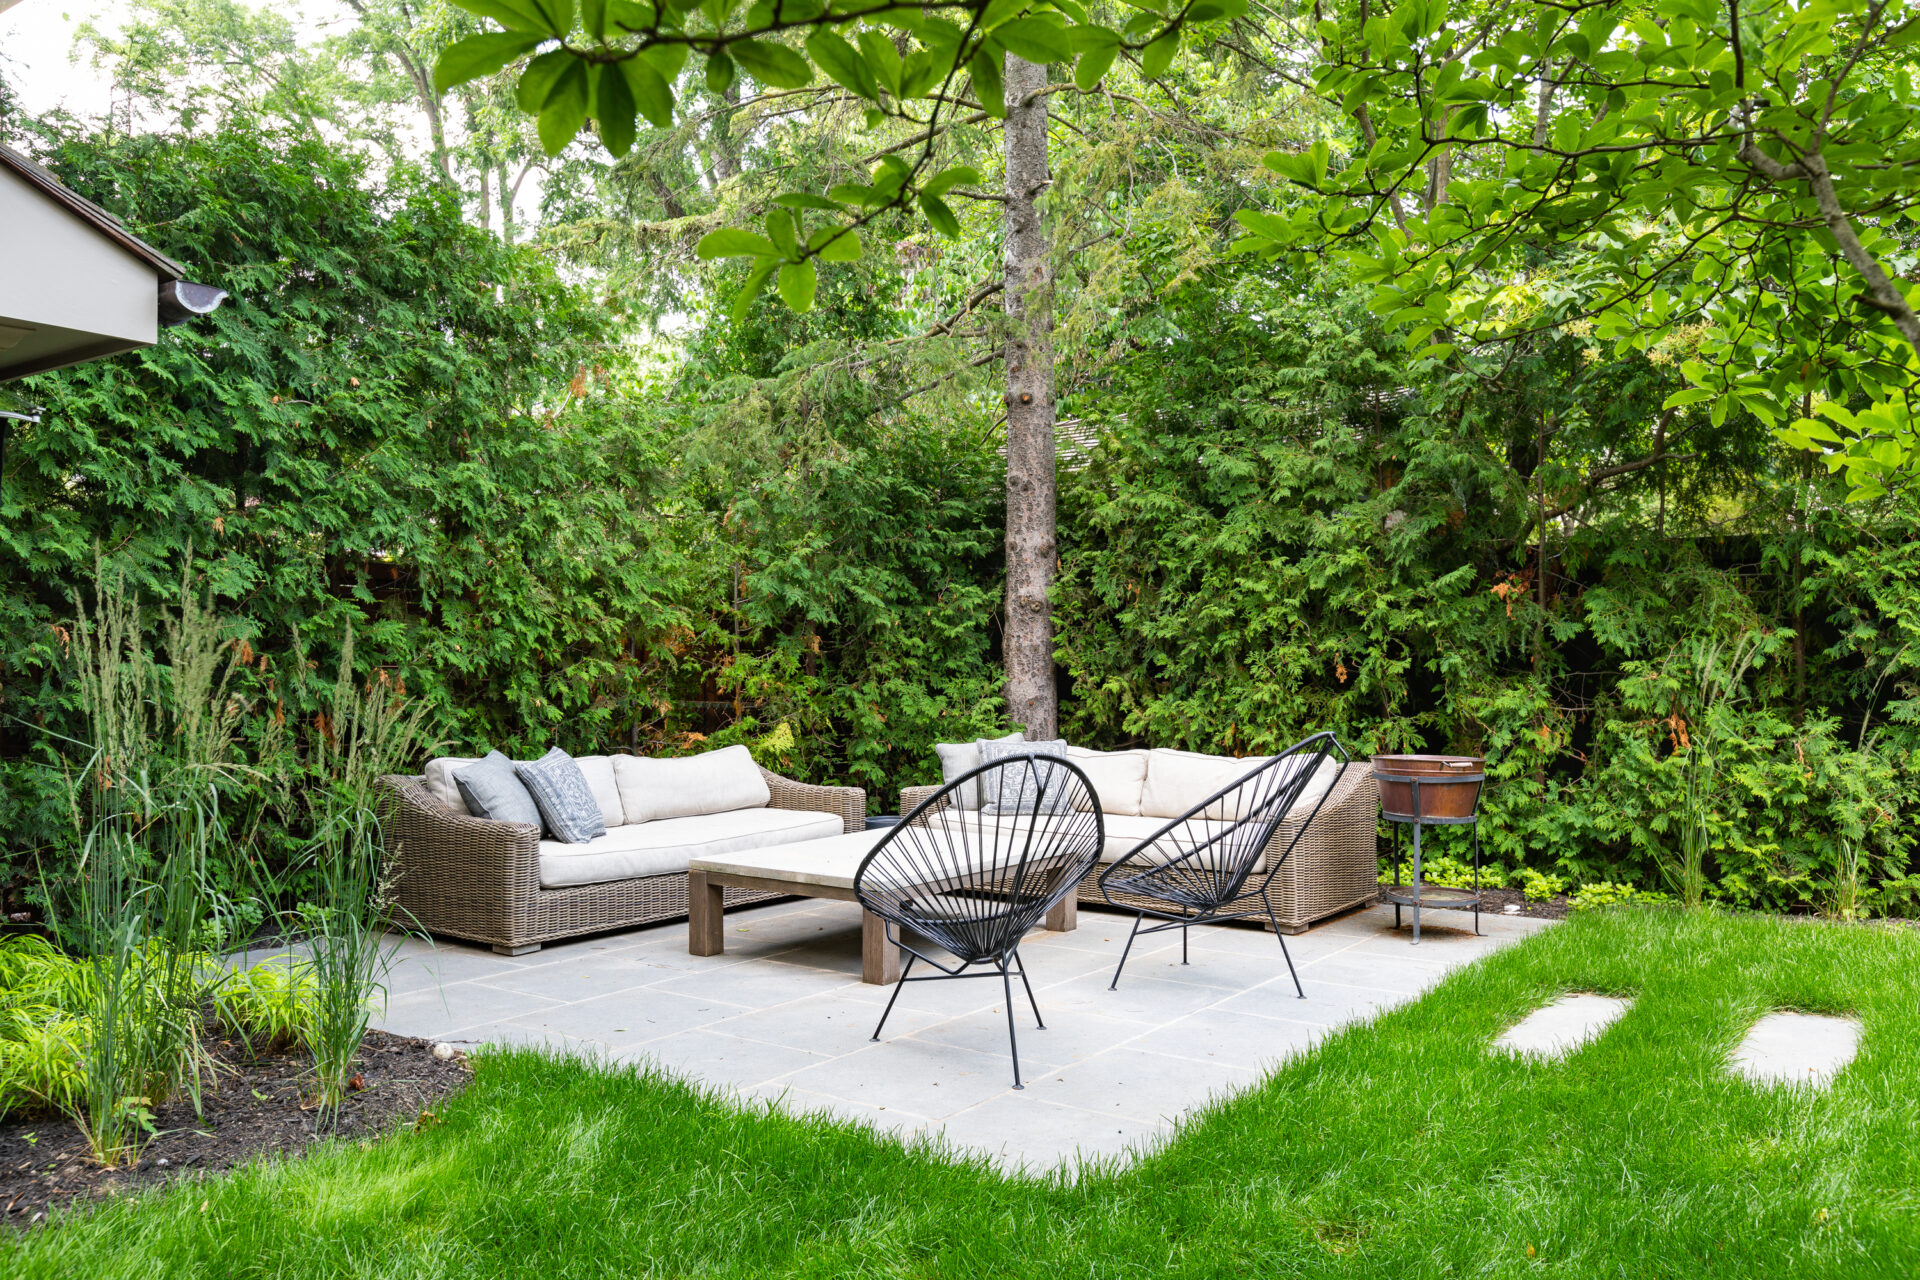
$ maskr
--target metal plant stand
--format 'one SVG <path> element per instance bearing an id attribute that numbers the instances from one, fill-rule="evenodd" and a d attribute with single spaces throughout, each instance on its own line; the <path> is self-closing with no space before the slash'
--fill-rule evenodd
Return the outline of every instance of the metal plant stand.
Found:
<path id="1" fill-rule="evenodd" d="M 1412 910 L 1413 944 L 1420 943 L 1422 907 L 1440 906 L 1450 909 L 1473 909 L 1475 935 L 1480 935 L 1480 910 L 1484 897 L 1480 883 L 1481 853 L 1477 832 L 1477 806 L 1485 772 L 1437 774 L 1393 771 L 1376 760 L 1375 777 L 1380 784 L 1406 784 L 1410 790 L 1411 806 L 1402 810 L 1383 805 L 1383 816 L 1393 825 L 1393 884 L 1383 895 L 1395 907 L 1395 929 L 1401 927 L 1403 906 Z M 1471 889 L 1425 884 L 1422 872 L 1422 829 L 1426 826 L 1448 826 L 1461 825 L 1472 827 L 1474 884 Z M 1401 827 L 1412 829 L 1411 880 L 1405 887 L 1401 882 Z M 1469 803 L 1463 806 L 1458 802 L 1467 784 L 1472 786 Z M 1447 800 L 1437 804 L 1431 802 L 1436 792 L 1446 794 Z M 1429 801 L 1423 804 L 1422 787 L 1428 789 Z"/>

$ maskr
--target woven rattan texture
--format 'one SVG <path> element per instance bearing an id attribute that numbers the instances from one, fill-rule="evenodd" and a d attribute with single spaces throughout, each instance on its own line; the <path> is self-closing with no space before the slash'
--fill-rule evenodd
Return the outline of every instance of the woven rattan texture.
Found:
<path id="1" fill-rule="evenodd" d="M 688 909 L 685 872 L 553 889 L 539 886 L 537 826 L 489 821 L 450 811 L 427 793 L 421 777 L 390 775 L 381 779 L 383 834 L 395 878 L 395 915 L 401 926 L 511 950 L 566 938 L 683 918 Z M 770 807 L 835 814 L 848 832 L 864 829 L 866 801 L 863 789 L 806 784 L 762 770 L 771 794 Z M 773 899 L 773 893 L 727 888 L 726 907 Z"/>

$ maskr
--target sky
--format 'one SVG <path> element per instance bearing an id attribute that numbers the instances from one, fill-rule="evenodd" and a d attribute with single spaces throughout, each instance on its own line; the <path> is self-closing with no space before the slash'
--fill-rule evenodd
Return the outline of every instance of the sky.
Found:
<path id="1" fill-rule="evenodd" d="M 77 64 L 70 61 L 75 26 L 89 19 L 105 27 L 102 17 L 115 7 L 103 0 L 22 0 L 0 15 L 0 67 L 19 93 L 20 105 L 30 114 L 37 115 L 59 106 L 81 117 L 104 116 L 111 105 L 110 80 L 83 61 Z"/>

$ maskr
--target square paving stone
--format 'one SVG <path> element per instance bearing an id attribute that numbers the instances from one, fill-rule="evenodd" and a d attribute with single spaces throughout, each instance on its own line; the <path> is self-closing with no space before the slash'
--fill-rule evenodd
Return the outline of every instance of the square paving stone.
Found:
<path id="1" fill-rule="evenodd" d="M 1494 1042 L 1494 1047 L 1514 1053 L 1541 1059 L 1554 1059 L 1566 1056 L 1597 1037 L 1631 1008 L 1631 1001 L 1592 993 L 1574 993 L 1564 995 L 1534 1011 L 1505 1031 Z"/>
<path id="2" fill-rule="evenodd" d="M 1777 1010 L 1757 1020 L 1731 1056 L 1730 1067 L 1736 1074 L 1763 1085 L 1800 1085 L 1823 1088 L 1856 1056 L 1863 1028 L 1855 1018 Z"/>

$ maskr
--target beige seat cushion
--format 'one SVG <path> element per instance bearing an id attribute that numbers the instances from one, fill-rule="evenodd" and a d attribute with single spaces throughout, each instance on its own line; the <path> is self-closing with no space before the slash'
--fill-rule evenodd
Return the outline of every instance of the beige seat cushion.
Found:
<path id="1" fill-rule="evenodd" d="M 1148 766 L 1148 753 L 1143 750 L 1105 752 L 1070 746 L 1066 750 L 1067 758 L 1081 768 L 1092 785 L 1104 813 L 1127 816 L 1140 816 L 1142 794 Z"/>
<path id="2" fill-rule="evenodd" d="M 539 877 L 543 888 L 556 888 L 685 871 L 693 858 L 806 841 L 844 833 L 843 819 L 831 814 L 760 807 L 703 815 L 659 819 L 618 827 L 582 845 L 543 840 L 539 844 Z"/>
<path id="3" fill-rule="evenodd" d="M 577 756 L 573 762 L 579 767 L 602 814 L 604 823 L 609 830 L 627 822 L 617 784 L 612 756 Z"/>
<path id="4" fill-rule="evenodd" d="M 477 762 L 478 758 L 444 757 L 429 760 L 424 769 L 424 786 L 428 793 L 454 813 L 466 815 L 469 811 L 452 775 L 454 771 Z"/>
<path id="5" fill-rule="evenodd" d="M 1267 762 L 1271 757 L 1234 758 L 1155 748 L 1150 753 L 1140 812 L 1148 816 L 1179 817 Z M 1313 805 L 1331 789 L 1341 770 L 1339 757 L 1329 756 L 1321 761 L 1294 804 Z M 1244 802 L 1256 798 L 1251 788 L 1246 792 L 1230 794 L 1206 809 L 1202 817 L 1232 819 L 1240 817 Z"/>
<path id="6" fill-rule="evenodd" d="M 627 825 L 672 818 L 718 814 L 743 809 L 763 807 L 770 803 L 770 791 L 747 746 L 736 745 L 687 757 L 658 758 L 618 755 L 612 759 L 621 808 Z"/>
<path id="7" fill-rule="evenodd" d="M 1236 758 L 1160 748 L 1150 750 L 1140 810 L 1143 815 L 1169 818 L 1181 816 L 1226 787 L 1262 765 L 1269 757 Z M 1239 817 L 1238 813 L 1227 813 L 1232 797 L 1206 811 L 1205 817 Z"/>

